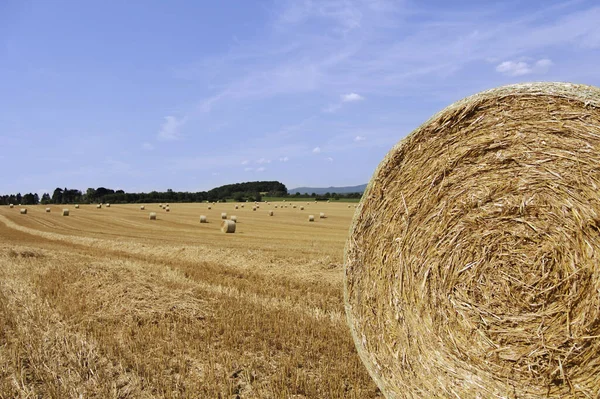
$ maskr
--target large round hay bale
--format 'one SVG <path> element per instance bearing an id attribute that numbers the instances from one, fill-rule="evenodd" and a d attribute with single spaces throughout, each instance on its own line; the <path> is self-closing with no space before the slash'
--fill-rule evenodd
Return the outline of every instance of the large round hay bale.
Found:
<path id="1" fill-rule="evenodd" d="M 226 219 L 227 217 L 227 213 L 223 212 L 221 214 L 221 219 Z"/>
<path id="2" fill-rule="evenodd" d="M 236 224 L 234 221 L 228 220 L 223 220 L 221 224 L 221 232 L 226 233 L 234 233 L 236 229 Z"/>
<path id="3" fill-rule="evenodd" d="M 66 208 L 62 210 L 62 216 L 69 216 L 70 212 L 69 213 L 69 209 L 66 209 Z"/>
<path id="4" fill-rule="evenodd" d="M 377 168 L 363 196 L 352 226 L 345 252 L 345 305 L 349 325 L 360 357 L 386 398 L 597 398 L 600 391 L 600 177 L 600 88 L 560 83 L 534 83 L 496 88 L 459 101 L 438 113 L 395 146 Z"/>
<path id="5" fill-rule="evenodd" d="M 205 215 L 201 215 L 200 218 L 200 223 L 207 223 L 207 217 Z"/>
<path id="6" fill-rule="evenodd" d="M 20 214 L 27 214 L 27 209 L 25 208 L 21 208 L 20 210 Z"/>
<path id="7" fill-rule="evenodd" d="M 45 207 L 45 212 L 48 213 L 52 212 L 51 211 L 51 208 L 47 207 L 46 209 Z"/>
<path id="8" fill-rule="evenodd" d="M 157 214 L 154 212 L 150 212 L 149 215 L 149 220 L 156 220 L 157 218 Z"/>
<path id="9" fill-rule="evenodd" d="M 237 223 L 237 216 L 233 215 L 231 217 L 230 215 L 230 220 Z"/>

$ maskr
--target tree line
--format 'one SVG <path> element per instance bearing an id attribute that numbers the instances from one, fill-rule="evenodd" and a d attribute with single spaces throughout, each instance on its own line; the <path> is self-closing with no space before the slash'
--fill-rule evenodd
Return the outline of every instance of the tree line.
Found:
<path id="1" fill-rule="evenodd" d="M 278 197 L 288 196 L 287 188 L 283 183 L 276 181 L 256 181 L 225 185 L 207 191 L 193 192 L 176 192 L 169 188 L 166 192 L 153 191 L 148 193 L 127 193 L 122 190 L 115 190 L 103 187 L 95 188 L 88 188 L 84 193 L 78 189 L 56 188 L 52 194 L 44 193 L 41 198 L 36 194 L 29 193 L 24 195 L 19 194 L 4 195 L 0 196 L 0 204 L 4 205 L 13 204 L 33 205 L 40 204 L 98 203 L 137 203 L 182 202 L 225 201 L 229 199 L 240 202 L 245 201 L 260 201 L 263 195 Z"/>

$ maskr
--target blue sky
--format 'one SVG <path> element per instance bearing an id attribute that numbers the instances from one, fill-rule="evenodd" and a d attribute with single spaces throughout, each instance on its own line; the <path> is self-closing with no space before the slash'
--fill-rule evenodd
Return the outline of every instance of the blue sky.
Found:
<path id="1" fill-rule="evenodd" d="M 101 186 L 132 191 L 166 190 L 199 191 L 230 183 L 259 180 L 280 180 L 290 188 L 301 186 L 355 185 L 367 182 L 383 157 L 394 144 L 438 111 L 458 99 L 492 87 L 524 81 L 567 81 L 600 86 L 600 3 L 593 1 L 478 1 L 342 0 L 104 1 L 100 2 L 0 0 L 0 193 L 50 192 L 57 187 L 84 189 Z"/>

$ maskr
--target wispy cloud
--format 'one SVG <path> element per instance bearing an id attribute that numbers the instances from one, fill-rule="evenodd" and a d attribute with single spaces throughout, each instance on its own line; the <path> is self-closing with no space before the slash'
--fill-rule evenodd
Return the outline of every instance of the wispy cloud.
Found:
<path id="1" fill-rule="evenodd" d="M 181 137 L 180 132 L 181 127 L 186 123 L 187 119 L 186 117 L 179 119 L 173 116 L 166 116 L 165 121 L 162 125 L 157 137 L 158 140 L 164 141 L 168 141 L 177 140 Z"/>
<path id="2" fill-rule="evenodd" d="M 266 168 L 264 167 L 260 167 L 256 169 L 256 172 L 262 172 L 266 170 Z"/>
<path id="3" fill-rule="evenodd" d="M 505 61 L 497 65 L 496 71 L 508 76 L 520 76 L 535 73 L 543 73 L 547 72 L 549 68 L 554 64 L 550 59 L 541 59 L 533 63 L 522 61 Z"/>
<path id="4" fill-rule="evenodd" d="M 242 165 L 246 165 L 250 162 L 247 160 L 245 160 L 241 162 Z"/>
<path id="5" fill-rule="evenodd" d="M 142 144 L 142 148 L 143 150 L 150 151 L 154 149 L 154 146 L 150 143 L 146 142 Z"/>
<path id="6" fill-rule="evenodd" d="M 281 162 L 288 162 L 289 160 L 290 159 L 286 156 L 284 157 L 280 157 L 279 160 Z"/>
<path id="7" fill-rule="evenodd" d="M 325 158 L 328 162 L 333 163 L 334 159 L 332 157 L 329 157 Z"/>
<path id="8" fill-rule="evenodd" d="M 256 161 L 257 164 L 267 164 L 271 163 L 271 160 L 263 158 L 261 158 Z"/>
<path id="9" fill-rule="evenodd" d="M 312 153 L 317 154 L 321 153 L 321 148 L 319 147 L 315 147 L 312 151 Z"/>
<path id="10" fill-rule="evenodd" d="M 367 139 L 363 136 L 357 135 L 354 139 L 355 142 L 359 142 L 364 141 Z"/>
<path id="11" fill-rule="evenodd" d="M 341 96 L 341 101 L 344 102 L 354 102 L 364 100 L 364 97 L 356 93 L 350 93 L 342 95 Z"/>

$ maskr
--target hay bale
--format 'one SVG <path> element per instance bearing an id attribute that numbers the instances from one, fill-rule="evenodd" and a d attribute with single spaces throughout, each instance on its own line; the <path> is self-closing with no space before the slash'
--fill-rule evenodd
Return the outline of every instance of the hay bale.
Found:
<path id="1" fill-rule="evenodd" d="M 97 204 L 96 208 L 99 209 L 103 208 L 102 207 L 102 205 L 101 204 Z"/>
<path id="2" fill-rule="evenodd" d="M 234 221 L 228 220 L 223 220 L 221 224 L 221 232 L 226 233 L 235 233 L 236 228 L 236 224 Z"/>
<path id="3" fill-rule="evenodd" d="M 25 208 L 21 208 L 20 210 L 20 214 L 27 214 L 27 209 Z"/>
<path id="4" fill-rule="evenodd" d="M 351 205 L 348 205 L 347 208 L 351 208 Z"/>
<path id="5" fill-rule="evenodd" d="M 14 208 L 14 204 L 9 204 L 9 208 L 12 209 Z"/>
<path id="6" fill-rule="evenodd" d="M 168 212 L 170 212 L 170 208 L 166 207 L 165 206 L 165 211 Z"/>
<path id="7" fill-rule="evenodd" d="M 276 209 L 279 207 L 276 205 L 273 207 Z"/>
<path id="8" fill-rule="evenodd" d="M 108 209 L 110 207 L 110 203 L 107 203 L 106 206 Z"/>
<path id="9" fill-rule="evenodd" d="M 323 219 L 327 217 L 326 216 L 325 213 L 321 212 L 319 216 L 319 218 Z"/>
<path id="10" fill-rule="evenodd" d="M 201 215 L 200 218 L 200 223 L 207 223 L 207 217 L 205 215 Z"/>
<path id="11" fill-rule="evenodd" d="M 159 207 L 163 208 L 161 207 L 163 207 L 162 203 L 159 203 Z"/>
<path id="12" fill-rule="evenodd" d="M 140 210 L 145 210 L 145 206 L 141 205 L 143 206 L 140 206 Z"/>
<path id="13" fill-rule="evenodd" d="M 295 209 L 296 209 L 296 205 L 293 205 L 292 208 Z"/>
<path id="14" fill-rule="evenodd" d="M 562 83 L 535 83 L 509 86 L 490 90 L 457 102 L 432 117 L 393 148 L 379 165 L 363 196 L 345 248 L 345 305 L 348 321 L 360 357 L 386 397 L 535 398 L 574 398 L 597 397 L 600 390 L 600 322 L 600 261 L 600 202 L 598 191 L 600 151 L 600 88 Z"/>
<path id="15" fill-rule="evenodd" d="M 156 220 L 157 218 L 157 214 L 154 212 L 150 212 L 149 215 L 149 220 Z"/>
<path id="16" fill-rule="evenodd" d="M 241 208 L 244 208 L 244 204 L 241 204 Z"/>
<path id="17" fill-rule="evenodd" d="M 45 207 L 45 212 L 48 213 L 52 212 L 51 211 L 51 208 L 47 207 L 46 209 Z"/>
<path id="18" fill-rule="evenodd" d="M 271 210 L 268 212 L 269 216 L 273 216 L 274 214 L 275 213 Z"/>
<path id="19" fill-rule="evenodd" d="M 304 210 L 304 207 L 302 206 L 301 205 L 300 210 Z"/>
<path id="20" fill-rule="evenodd" d="M 308 221 L 310 222 L 314 222 L 314 215 L 309 215 L 308 217 Z"/>
<path id="21" fill-rule="evenodd" d="M 223 212 L 221 214 L 221 219 L 226 219 L 227 217 L 227 213 Z"/>
<path id="22" fill-rule="evenodd" d="M 237 223 L 237 216 L 233 215 L 231 217 L 230 215 L 230 220 Z"/>
<path id="23" fill-rule="evenodd" d="M 209 204 L 208 209 L 209 210 L 213 209 L 212 208 Z"/>
<path id="24" fill-rule="evenodd" d="M 75 204 L 74 207 L 77 209 L 79 209 L 80 205 L 79 207 L 79 204 Z"/>
<path id="25" fill-rule="evenodd" d="M 238 205 L 235 205 L 235 209 L 238 209 Z"/>
<path id="26" fill-rule="evenodd" d="M 69 209 L 66 209 L 66 208 L 62 210 L 62 216 L 69 216 Z"/>
<path id="27" fill-rule="evenodd" d="M 255 205 L 252 209 L 253 211 L 257 211 L 255 210 L 257 209 Z"/>

